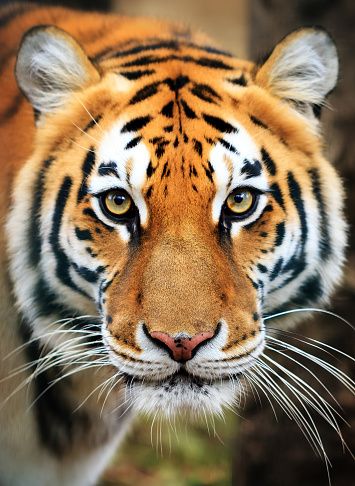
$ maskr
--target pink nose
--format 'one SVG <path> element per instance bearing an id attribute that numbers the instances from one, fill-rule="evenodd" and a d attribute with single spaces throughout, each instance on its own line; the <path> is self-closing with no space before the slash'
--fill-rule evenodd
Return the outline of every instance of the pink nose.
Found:
<path id="1" fill-rule="evenodd" d="M 157 331 L 154 331 L 149 334 L 154 340 L 168 350 L 170 355 L 176 361 L 181 362 L 185 362 L 191 359 L 194 355 L 193 351 L 196 352 L 196 348 L 203 343 L 209 340 L 214 336 L 214 332 L 203 332 L 191 337 L 172 337 L 166 333 Z"/>

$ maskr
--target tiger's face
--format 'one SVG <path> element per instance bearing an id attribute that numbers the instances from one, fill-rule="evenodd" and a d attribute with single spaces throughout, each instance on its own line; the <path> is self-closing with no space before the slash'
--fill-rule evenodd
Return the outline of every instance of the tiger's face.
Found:
<path id="1" fill-rule="evenodd" d="M 342 212 L 342 193 L 337 175 L 323 156 L 314 112 L 335 83 L 337 73 L 336 50 L 324 31 L 306 29 L 286 37 L 261 68 L 214 50 L 184 42 L 157 47 L 149 69 L 142 69 L 142 52 L 106 52 L 96 58 L 96 68 L 69 36 L 55 28 L 37 28 L 26 36 L 18 57 L 17 74 L 20 85 L 39 113 L 36 150 L 17 178 L 9 229 L 15 290 L 20 308 L 40 335 L 55 319 L 84 314 L 99 315 L 103 342 L 115 368 L 125 378 L 137 409 L 151 412 L 158 409 L 169 414 L 182 409 L 216 411 L 237 399 L 241 376 L 256 364 L 265 346 L 266 316 L 295 308 L 310 307 L 326 300 L 341 274 L 345 236 Z M 324 78 L 312 77 L 312 63 L 324 66 Z M 58 62 L 52 74 L 48 62 L 49 54 Z M 312 56 L 302 51 L 302 47 L 312 45 Z M 65 53 L 65 64 L 59 52 Z"/>

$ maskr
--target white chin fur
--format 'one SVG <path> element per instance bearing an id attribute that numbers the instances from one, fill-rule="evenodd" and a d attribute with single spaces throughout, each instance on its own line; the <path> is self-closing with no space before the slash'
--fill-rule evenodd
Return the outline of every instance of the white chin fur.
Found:
<path id="1" fill-rule="evenodd" d="M 127 393 L 132 401 L 133 407 L 136 411 L 149 415 L 154 415 L 158 414 L 167 418 L 182 415 L 188 415 L 194 418 L 207 415 L 223 415 L 223 407 L 237 405 L 240 403 L 240 396 L 242 392 L 242 388 L 235 383 L 229 382 L 221 382 L 210 384 L 195 384 L 187 383 L 179 379 L 172 382 L 168 381 L 160 383 L 135 383 L 127 388 Z"/>

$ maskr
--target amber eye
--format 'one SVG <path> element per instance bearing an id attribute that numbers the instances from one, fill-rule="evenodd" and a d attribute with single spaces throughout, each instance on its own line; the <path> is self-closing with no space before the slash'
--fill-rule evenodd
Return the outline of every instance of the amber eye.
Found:
<path id="1" fill-rule="evenodd" d="M 228 197 L 226 201 L 226 207 L 229 211 L 229 214 L 234 215 L 238 217 L 246 217 L 254 210 L 258 195 L 254 192 L 246 188 L 241 188 L 232 192 Z"/>
<path id="2" fill-rule="evenodd" d="M 122 190 L 111 190 L 101 196 L 101 204 L 102 208 L 107 215 L 116 218 L 127 216 L 133 206 L 133 202 L 131 197 L 126 191 Z"/>

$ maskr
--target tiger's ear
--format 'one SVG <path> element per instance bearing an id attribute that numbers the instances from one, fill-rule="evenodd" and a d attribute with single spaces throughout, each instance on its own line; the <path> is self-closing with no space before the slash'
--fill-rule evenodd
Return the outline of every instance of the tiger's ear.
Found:
<path id="1" fill-rule="evenodd" d="M 61 107 L 70 94 L 98 81 L 100 77 L 99 73 L 91 62 L 82 48 L 71 36 L 64 31 L 54 26 L 38 26 L 29 30 L 24 36 L 18 53 L 15 71 L 18 84 L 20 88 L 31 103 L 36 111 L 40 113 L 47 113 Z"/>
<path id="2" fill-rule="evenodd" d="M 327 32 L 320 28 L 301 28 L 285 37 L 274 49 L 263 65 L 259 69 L 256 75 L 256 83 L 269 91 L 274 95 L 280 98 L 293 103 L 294 107 L 306 115 L 320 111 L 320 107 L 325 104 L 326 96 L 332 91 L 336 84 L 338 76 L 338 57 L 336 48 L 333 41 Z"/>

